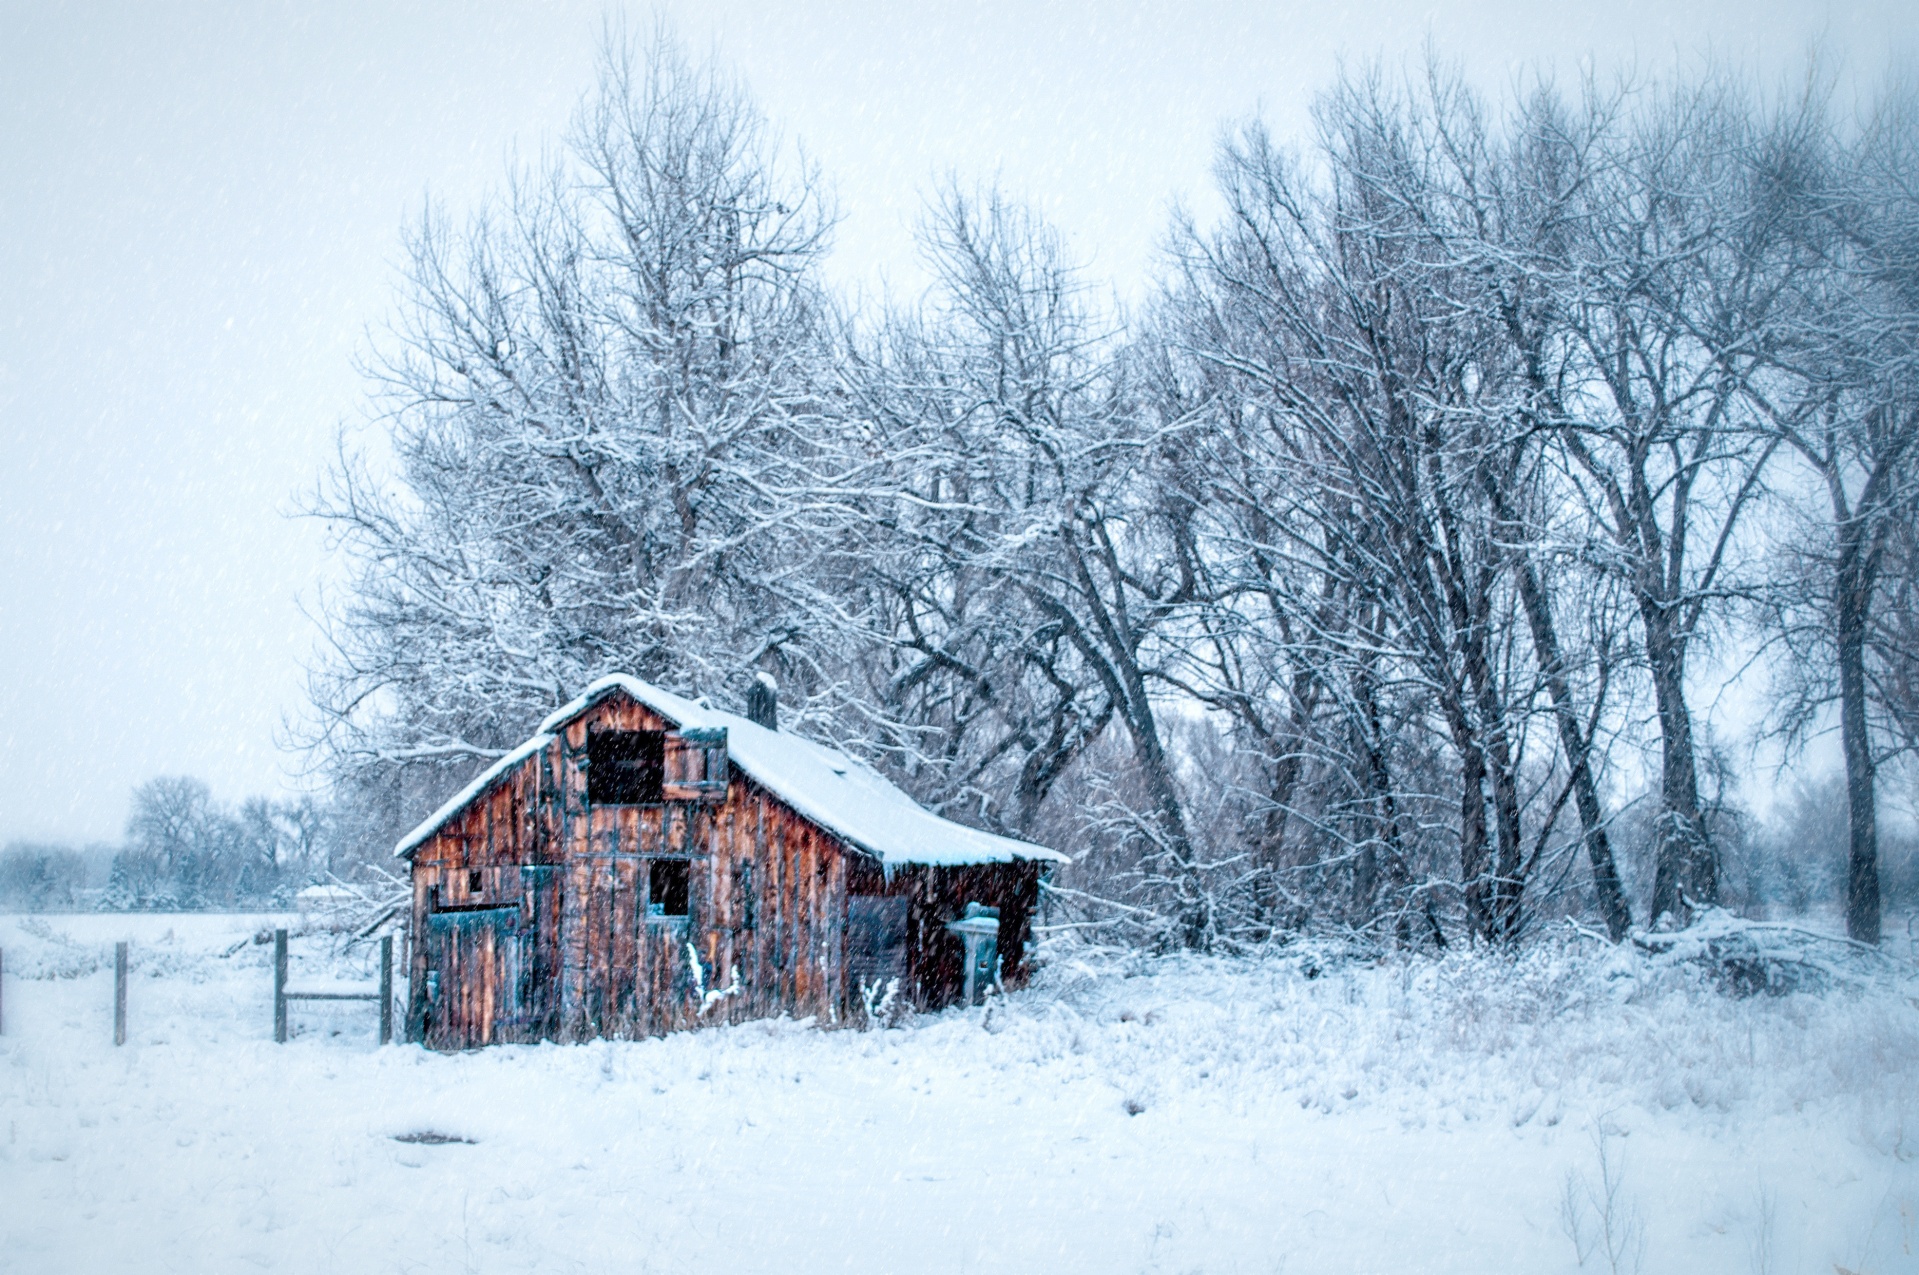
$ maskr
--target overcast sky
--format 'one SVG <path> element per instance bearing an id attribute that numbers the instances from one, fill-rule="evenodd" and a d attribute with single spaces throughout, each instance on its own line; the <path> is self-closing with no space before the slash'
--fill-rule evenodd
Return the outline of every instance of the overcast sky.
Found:
<path id="1" fill-rule="evenodd" d="M 225 798 L 285 787 L 294 763 L 276 744 L 283 715 L 296 712 L 315 629 L 302 613 L 330 568 L 317 527 L 287 516 L 362 401 L 353 361 L 390 306 L 398 230 L 429 193 L 456 209 L 478 200 L 515 150 L 528 155 L 553 141 L 588 82 L 603 3 L 86 4 L 0 2 L 0 593 L 0 837 L 114 838 L 132 785 L 160 773 L 200 774 Z M 944 171 L 990 178 L 1040 203 L 1102 276 L 1129 291 L 1150 275 L 1154 242 L 1174 198 L 1204 208 L 1211 145 L 1222 122 L 1257 112 L 1291 135 L 1342 58 L 1413 58 L 1427 39 L 1495 90 L 1529 63 L 1666 66 L 1710 55 L 1776 76 L 1793 73 L 1814 46 L 1857 82 L 1913 62 L 1911 5 L 1609 0 L 1518 4 L 800 4 L 709 1 L 660 7 L 684 39 L 740 71 L 773 120 L 823 164 L 845 211 L 833 272 L 844 284 L 913 286 L 910 220 L 928 183 Z"/>

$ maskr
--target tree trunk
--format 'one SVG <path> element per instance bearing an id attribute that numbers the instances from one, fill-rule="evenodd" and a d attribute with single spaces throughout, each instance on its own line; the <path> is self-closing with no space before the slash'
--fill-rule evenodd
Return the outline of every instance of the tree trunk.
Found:
<path id="1" fill-rule="evenodd" d="M 1131 705 L 1123 714 L 1134 748 L 1134 756 L 1154 803 L 1162 844 L 1172 859 L 1187 896 L 1181 921 L 1185 946 L 1194 951 L 1210 951 L 1215 920 L 1205 883 L 1201 878 L 1197 858 L 1184 818 L 1183 807 L 1171 765 L 1158 734 L 1155 716 L 1149 705 L 1141 704 L 1136 713 Z"/>
<path id="2" fill-rule="evenodd" d="M 1875 947 L 1881 940 L 1881 910 L 1876 829 L 1876 779 L 1867 721 L 1865 660 L 1866 616 L 1871 586 L 1855 528 L 1843 529 L 1839 568 L 1836 574 L 1836 638 L 1840 676 L 1842 741 L 1847 774 L 1849 841 L 1846 910 L 1848 937 Z"/>
<path id="3" fill-rule="evenodd" d="M 1491 780 L 1497 851 L 1492 897 L 1493 936 L 1501 943 L 1517 943 L 1524 925 L 1524 887 L 1521 836 L 1520 795 L 1502 720 L 1494 729 L 1490 742 Z"/>
<path id="4" fill-rule="evenodd" d="M 1183 804 L 1172 764 L 1158 730 L 1156 714 L 1138 658 L 1143 637 L 1127 612 L 1127 580 L 1112 542 L 1102 527 L 1071 518 L 1061 540 L 1073 573 L 1083 616 L 1066 601 L 1039 590 L 1033 596 L 1065 625 L 1073 641 L 1098 670 L 1133 745 L 1134 758 L 1154 806 L 1162 853 L 1171 856 L 1184 893 L 1183 942 L 1192 950 L 1210 950 L 1216 921 L 1184 815 Z M 1112 591 L 1110 601 L 1087 562 L 1089 557 L 1100 564 Z M 1088 537 L 1083 543 L 1074 539 L 1073 528 L 1082 528 Z"/>
<path id="5" fill-rule="evenodd" d="M 1596 899 L 1610 938 L 1616 943 L 1625 940 L 1631 925 L 1631 916 L 1612 851 L 1590 761 L 1590 743 L 1575 711 L 1550 603 L 1526 545 L 1521 541 L 1525 528 L 1514 517 L 1491 474 L 1484 481 L 1502 521 L 1506 538 L 1515 545 L 1518 589 L 1528 621 L 1536 659 L 1552 705 L 1555 724 L 1569 766 L 1574 802 L 1580 822 Z"/>
<path id="6" fill-rule="evenodd" d="M 1640 610 L 1651 671 L 1662 741 L 1662 806 L 1651 914 L 1655 922 L 1666 915 L 1682 926 L 1691 922 L 1693 904 L 1708 905 L 1717 902 L 1717 861 L 1705 832 L 1699 806 L 1696 764 L 1689 711 L 1685 700 L 1683 639 L 1673 632 L 1673 622 L 1663 601 L 1642 595 Z"/>
<path id="7" fill-rule="evenodd" d="M 1491 861 L 1486 814 L 1486 765 L 1481 749 L 1465 727 L 1455 724 L 1455 743 L 1459 753 L 1461 777 L 1460 842 L 1461 879 L 1470 931 L 1473 936 L 1490 940 L 1494 932 L 1492 898 Z"/>
<path id="8" fill-rule="evenodd" d="M 1286 837 L 1293 799 L 1302 768 L 1302 751 L 1313 714 L 1317 707 L 1319 683 L 1308 671 L 1295 672 L 1292 684 L 1292 707 L 1289 732 L 1277 740 L 1283 753 L 1275 763 L 1260 849 L 1262 871 L 1257 903 L 1264 920 L 1269 926 L 1277 923 L 1279 908 L 1277 877 L 1286 867 Z"/>
<path id="9" fill-rule="evenodd" d="M 1399 859 L 1397 812 L 1389 763 L 1386 756 L 1373 671 L 1369 663 L 1356 674 L 1355 687 L 1361 713 L 1359 725 L 1361 750 L 1366 762 L 1365 780 L 1376 833 L 1363 839 L 1354 865 L 1353 898 L 1356 928 L 1369 928 L 1377 921 L 1378 857 L 1382 847 L 1391 861 Z"/>
<path id="10" fill-rule="evenodd" d="M 1621 943 L 1630 932 L 1631 914 L 1614 859 L 1590 761 L 1591 744 L 1575 712 L 1550 610 L 1528 559 L 1521 565 L 1520 586 L 1533 637 L 1536 657 L 1543 672 L 1561 744 L 1568 761 L 1576 811 L 1580 820 L 1596 899 L 1611 940 Z"/>

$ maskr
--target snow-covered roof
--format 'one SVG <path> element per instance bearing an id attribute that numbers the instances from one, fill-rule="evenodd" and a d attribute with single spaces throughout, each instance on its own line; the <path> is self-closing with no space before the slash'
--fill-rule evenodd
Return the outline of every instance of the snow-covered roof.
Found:
<path id="1" fill-rule="evenodd" d="M 868 765 L 830 747 L 758 725 L 742 716 L 706 707 L 632 677 L 618 674 L 597 679 L 581 696 L 551 714 L 532 737 L 494 763 L 396 845 L 395 855 L 407 855 L 520 762 L 554 741 L 565 725 L 612 691 L 622 691 L 683 729 L 725 729 L 731 763 L 807 818 L 888 864 L 952 865 L 1020 860 L 1067 862 L 1067 857 L 1047 848 L 971 828 L 943 818 L 926 809 Z"/>

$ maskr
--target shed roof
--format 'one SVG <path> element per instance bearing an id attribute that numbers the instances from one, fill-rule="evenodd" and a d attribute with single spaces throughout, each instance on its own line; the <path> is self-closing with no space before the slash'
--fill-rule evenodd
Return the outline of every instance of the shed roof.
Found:
<path id="1" fill-rule="evenodd" d="M 1022 860 L 1068 862 L 1066 857 L 1051 849 L 967 827 L 934 814 L 863 762 L 825 745 L 763 727 L 739 715 L 709 708 L 632 677 L 615 674 L 596 680 L 577 698 L 548 716 L 534 735 L 494 763 L 396 845 L 396 856 L 410 853 L 514 767 L 555 740 L 564 726 L 610 693 L 623 692 L 683 729 L 726 729 L 730 762 L 801 814 L 887 864 L 955 865 Z"/>

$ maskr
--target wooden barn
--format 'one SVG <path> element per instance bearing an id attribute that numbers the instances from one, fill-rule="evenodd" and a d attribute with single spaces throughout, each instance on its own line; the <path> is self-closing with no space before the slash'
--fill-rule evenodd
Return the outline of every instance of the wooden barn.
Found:
<path id="1" fill-rule="evenodd" d="M 837 751 L 778 731 L 770 682 L 756 687 L 755 720 L 711 709 L 627 676 L 595 683 L 400 842 L 395 853 L 412 861 L 409 1038 L 443 1050 L 506 1042 L 628 1038 L 782 1013 L 855 1023 L 887 997 L 924 1010 L 956 1003 L 976 980 L 1020 984 L 1041 872 L 1064 857 L 1048 849 L 965 827 L 933 815 L 867 766 Z"/>

